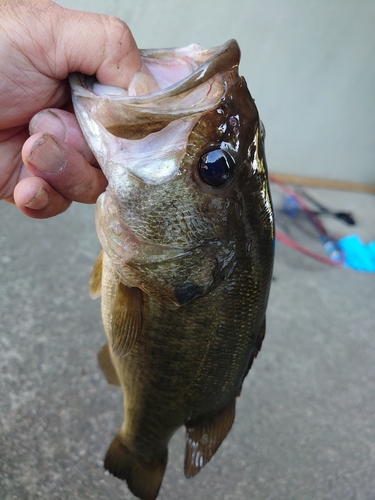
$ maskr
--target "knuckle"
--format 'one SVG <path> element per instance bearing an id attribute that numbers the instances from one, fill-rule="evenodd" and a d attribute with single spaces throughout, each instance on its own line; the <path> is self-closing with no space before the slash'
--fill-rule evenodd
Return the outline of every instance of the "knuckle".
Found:
<path id="1" fill-rule="evenodd" d="M 104 26 L 107 34 L 107 38 L 111 45 L 115 45 L 117 48 L 121 48 L 121 46 L 127 46 L 133 39 L 130 29 L 126 23 L 115 16 L 105 15 L 103 19 Z"/>

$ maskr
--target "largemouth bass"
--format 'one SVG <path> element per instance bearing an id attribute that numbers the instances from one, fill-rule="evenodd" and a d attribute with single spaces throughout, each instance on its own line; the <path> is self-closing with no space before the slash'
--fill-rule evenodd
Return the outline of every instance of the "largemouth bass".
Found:
<path id="1" fill-rule="evenodd" d="M 100 85 L 95 78 L 77 74 L 71 76 L 73 103 L 82 130 L 108 181 L 107 190 L 98 198 L 96 216 L 97 231 L 103 250 L 94 268 L 90 284 L 92 297 L 102 294 L 102 316 L 108 342 L 99 353 L 99 363 L 110 383 L 122 385 L 126 418 L 105 456 L 105 468 L 114 475 L 126 481 L 133 494 L 143 500 L 153 500 L 157 497 L 167 463 L 169 439 L 179 427 L 186 426 L 185 475 L 192 478 L 211 459 L 231 428 L 235 414 L 235 404 L 245 378 L 261 346 L 265 333 L 265 316 L 274 259 L 274 228 L 264 149 L 264 131 L 255 105 L 244 80 L 238 73 L 240 51 L 236 41 L 232 40 L 220 47 L 206 50 L 196 44 L 177 49 L 142 51 L 143 67 L 126 90 Z"/>

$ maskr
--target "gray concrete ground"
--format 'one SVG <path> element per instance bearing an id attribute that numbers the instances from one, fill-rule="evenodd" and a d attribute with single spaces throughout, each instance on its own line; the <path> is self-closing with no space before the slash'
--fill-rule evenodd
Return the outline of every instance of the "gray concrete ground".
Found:
<path id="1" fill-rule="evenodd" d="M 262 350 L 249 375 L 238 403 L 235 425 L 216 456 L 193 480 L 185 479 L 182 471 L 184 439 L 182 430 L 172 440 L 168 467 L 159 498 L 163 500 L 324 500 L 375 500 L 375 275 L 327 267 L 280 244 L 277 248 L 275 275 L 269 306 L 267 335 Z M 70 500 L 133 499 L 122 481 L 105 474 L 102 467 L 102 458 L 122 419 L 121 391 L 106 384 L 96 364 L 96 353 L 105 340 L 100 315 L 100 303 L 89 298 L 87 285 L 91 269 L 100 248 L 95 234 L 93 207 L 76 205 L 63 215 L 48 221 L 29 220 L 10 205 L 0 203 L 0 500 L 49 499 Z M 322 191 L 316 195 L 339 210 L 351 207 L 359 222 L 355 231 L 370 239 L 375 239 L 374 217 L 375 201 L 373 196 Z M 337 231 L 349 232 L 342 225 Z"/>

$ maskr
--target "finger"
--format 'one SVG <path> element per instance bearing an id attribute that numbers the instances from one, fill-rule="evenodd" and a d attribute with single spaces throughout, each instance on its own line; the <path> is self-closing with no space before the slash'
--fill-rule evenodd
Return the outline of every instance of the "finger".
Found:
<path id="1" fill-rule="evenodd" d="M 38 0 L 39 16 L 33 15 L 30 19 L 30 27 L 36 39 L 45 51 L 43 63 L 47 63 L 45 69 L 48 76 L 61 80 L 67 78 L 68 74 L 77 71 L 91 75 L 96 75 L 100 83 L 127 88 L 132 78 L 133 74 L 140 71 L 142 66 L 141 56 L 129 27 L 121 20 L 113 16 L 104 15 L 67 9 L 46 0 Z M 36 67 L 40 68 L 40 54 L 27 49 Z M 49 6 L 44 11 L 40 8 L 42 2 Z"/>
<path id="2" fill-rule="evenodd" d="M 84 203 L 95 203 L 98 197 L 105 189 L 107 182 L 101 170 L 90 165 L 80 153 L 59 139 L 47 133 L 43 134 L 39 133 L 30 137 L 24 145 L 22 152 L 22 157 L 25 165 L 30 172 L 35 176 L 43 179 L 58 192 L 67 199 Z"/>
<path id="3" fill-rule="evenodd" d="M 66 198 L 54 189 L 43 179 L 31 176 L 21 180 L 15 187 L 13 195 L 15 203 L 22 213 L 33 218 L 43 219 L 55 216 L 63 212 L 68 208 L 72 201 Z"/>
<path id="4" fill-rule="evenodd" d="M 15 127 L 4 131 L 0 131 L 0 199 L 4 199 L 11 202 L 13 201 L 13 190 L 19 179 L 21 178 L 23 165 L 20 152 L 23 144 L 27 139 L 29 134 L 26 127 Z"/>
<path id="5" fill-rule="evenodd" d="M 64 110 L 51 108 L 51 109 L 42 110 L 34 116 L 30 122 L 29 127 L 30 135 L 40 132 L 46 132 L 65 142 L 67 144 L 72 148 L 76 150 L 92 165 L 97 165 L 97 162 L 83 135 L 80 127 L 74 114 Z"/>
<path id="6" fill-rule="evenodd" d="M 28 28 L 25 36 L 18 36 L 18 29 L 14 29 L 17 42 L 17 47 L 31 62 L 40 73 L 58 80 L 65 80 L 69 73 L 77 71 L 91 75 L 96 74 L 98 79 L 101 83 L 127 88 L 134 73 L 140 71 L 142 66 L 140 53 L 130 30 L 126 24 L 116 17 L 68 9 L 60 6 L 50 0 L 29 0 L 27 4 L 29 8 L 25 9 L 25 2 L 5 2 L 7 9 L 11 11 L 13 19 L 22 19 L 21 25 Z"/>
<path id="7" fill-rule="evenodd" d="M 68 73 L 79 71 L 90 75 L 95 73 L 100 83 L 127 88 L 132 78 L 133 74 L 141 70 L 142 64 L 139 50 L 128 26 L 118 18 L 111 16 L 93 14 L 85 12 L 84 15 L 77 15 L 77 11 L 65 10 L 63 18 L 58 24 L 60 36 L 57 41 L 56 46 L 63 47 L 65 61 L 69 64 Z M 93 50 L 93 33 L 95 41 L 95 50 Z"/>

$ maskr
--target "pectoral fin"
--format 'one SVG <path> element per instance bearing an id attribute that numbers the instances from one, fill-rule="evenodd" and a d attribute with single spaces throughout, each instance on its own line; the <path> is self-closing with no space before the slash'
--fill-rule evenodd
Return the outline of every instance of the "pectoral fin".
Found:
<path id="1" fill-rule="evenodd" d="M 103 251 L 103 249 L 98 257 L 98 258 L 93 268 L 90 279 L 89 283 L 89 287 L 90 295 L 93 299 L 95 299 L 100 296 L 101 292 L 102 278 Z"/>
<path id="2" fill-rule="evenodd" d="M 188 478 L 195 476 L 206 463 L 212 458 L 227 435 L 232 426 L 235 415 L 235 400 L 226 409 L 209 421 L 205 421 L 198 425 L 193 427 L 186 427 L 186 439 L 185 462 L 184 466 L 185 476 Z"/>
<path id="3" fill-rule="evenodd" d="M 143 308 L 142 293 L 140 289 L 133 287 L 128 287 L 120 282 L 118 286 L 112 317 L 111 334 L 111 338 L 112 350 L 116 356 L 123 357 L 129 353 L 137 341 L 140 335 L 142 327 L 142 310 Z"/>
<path id="4" fill-rule="evenodd" d="M 104 374 L 108 383 L 113 385 L 120 386 L 120 382 L 112 361 L 108 343 L 105 343 L 98 353 L 97 357 L 99 366 Z"/>

